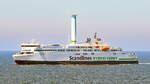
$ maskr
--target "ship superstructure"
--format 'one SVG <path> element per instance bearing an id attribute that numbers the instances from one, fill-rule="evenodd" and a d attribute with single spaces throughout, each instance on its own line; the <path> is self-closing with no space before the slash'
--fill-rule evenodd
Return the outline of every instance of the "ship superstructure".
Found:
<path id="1" fill-rule="evenodd" d="M 35 43 L 33 39 L 30 43 L 22 43 L 21 46 L 21 51 L 13 55 L 13 57 L 16 63 L 19 64 L 138 64 L 138 59 L 135 53 L 129 53 L 122 51 L 123 50 L 119 47 L 112 47 L 105 43 L 103 39 L 99 38 L 97 38 L 97 33 L 94 34 L 94 40 L 88 37 L 85 43 L 78 43 L 76 39 L 77 32 L 77 28 L 76 15 L 72 15 L 71 20 L 71 41 L 68 45 L 56 44 L 43 44 Z"/>

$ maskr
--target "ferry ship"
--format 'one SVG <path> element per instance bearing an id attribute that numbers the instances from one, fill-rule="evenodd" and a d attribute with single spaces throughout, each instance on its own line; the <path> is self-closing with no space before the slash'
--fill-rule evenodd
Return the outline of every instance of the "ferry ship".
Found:
<path id="1" fill-rule="evenodd" d="M 66 45 L 58 44 L 43 44 L 35 43 L 33 39 L 30 43 L 22 43 L 21 46 L 21 51 L 13 55 L 13 57 L 14 61 L 18 64 L 64 64 L 62 65 L 69 64 L 77 64 L 82 65 L 86 64 L 89 65 L 108 64 L 138 64 L 138 59 L 136 55 L 136 53 L 130 53 L 123 51 L 122 50 L 120 47 L 112 47 L 107 44 L 103 39 L 99 38 L 97 38 L 97 33 L 94 34 L 93 39 L 92 41 L 92 39 L 88 37 L 85 42 L 86 43 L 78 43 L 76 40 L 77 30 L 77 26 L 76 15 L 72 15 L 71 20 L 71 41 L 70 43 Z"/>

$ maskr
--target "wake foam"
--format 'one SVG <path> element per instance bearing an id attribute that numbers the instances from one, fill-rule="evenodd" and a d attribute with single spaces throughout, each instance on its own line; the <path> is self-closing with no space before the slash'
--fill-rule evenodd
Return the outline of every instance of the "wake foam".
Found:
<path id="1" fill-rule="evenodd" d="M 150 64 L 150 63 L 138 63 L 141 64 Z"/>

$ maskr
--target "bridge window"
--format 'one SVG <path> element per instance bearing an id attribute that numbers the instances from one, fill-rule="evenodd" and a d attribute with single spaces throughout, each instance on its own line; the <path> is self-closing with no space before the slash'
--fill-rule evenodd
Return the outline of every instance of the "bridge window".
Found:
<path id="1" fill-rule="evenodd" d="M 21 45 L 21 47 L 40 47 L 40 45 Z"/>

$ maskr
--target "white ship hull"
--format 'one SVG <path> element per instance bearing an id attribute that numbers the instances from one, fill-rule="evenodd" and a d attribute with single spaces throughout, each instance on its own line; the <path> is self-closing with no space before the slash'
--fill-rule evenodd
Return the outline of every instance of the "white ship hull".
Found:
<path id="1" fill-rule="evenodd" d="M 110 51 L 106 52 L 103 51 L 99 52 L 73 52 L 75 53 L 71 52 L 58 52 L 42 51 L 38 51 L 34 52 L 34 54 L 22 54 L 24 55 L 17 54 L 13 55 L 13 57 L 16 63 L 19 64 L 138 64 L 138 58 L 137 60 L 136 56 L 132 55 L 128 55 L 128 53 L 125 53 L 121 51 L 113 52 L 108 52 Z"/>

